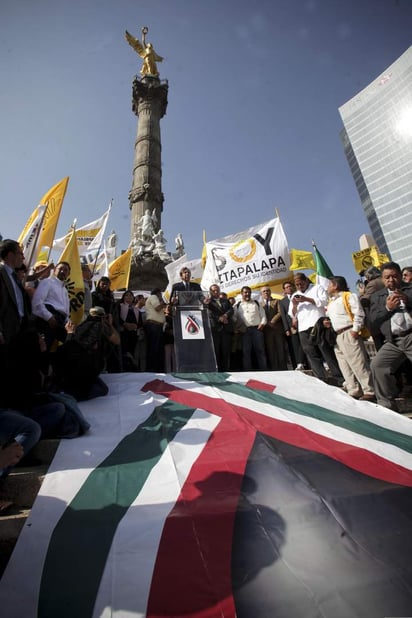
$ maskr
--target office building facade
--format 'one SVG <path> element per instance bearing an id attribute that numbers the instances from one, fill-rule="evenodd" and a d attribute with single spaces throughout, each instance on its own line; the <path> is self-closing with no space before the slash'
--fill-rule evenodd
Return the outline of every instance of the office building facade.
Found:
<path id="1" fill-rule="evenodd" d="M 372 235 L 381 253 L 386 253 L 395 261 L 404 266 L 412 264 L 412 46 L 407 51 L 367 87 L 338 109 L 344 125 L 341 135 L 344 149 Z"/>

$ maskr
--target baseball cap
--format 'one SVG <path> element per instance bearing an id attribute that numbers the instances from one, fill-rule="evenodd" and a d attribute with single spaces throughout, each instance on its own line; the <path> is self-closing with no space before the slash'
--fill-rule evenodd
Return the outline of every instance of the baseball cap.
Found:
<path id="1" fill-rule="evenodd" d="M 95 307 L 90 308 L 89 313 L 90 316 L 95 317 L 101 317 L 101 318 L 105 317 L 106 314 L 104 308 L 99 306 L 95 306 Z"/>

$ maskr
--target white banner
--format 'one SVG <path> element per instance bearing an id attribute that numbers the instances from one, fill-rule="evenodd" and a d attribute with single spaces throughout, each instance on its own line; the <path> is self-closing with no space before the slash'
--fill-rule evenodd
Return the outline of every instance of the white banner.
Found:
<path id="1" fill-rule="evenodd" d="M 111 206 L 110 204 L 108 210 L 98 219 L 76 229 L 76 237 L 80 256 L 90 253 L 96 257 L 97 252 L 101 251 L 104 247 L 103 237 L 106 229 L 107 221 L 111 210 Z M 53 249 L 64 249 L 70 237 L 70 233 L 65 236 L 54 241 L 53 245 Z M 87 259 L 88 263 L 95 261 Z"/>
<path id="2" fill-rule="evenodd" d="M 39 205 L 34 212 L 33 212 L 29 221 L 19 238 L 19 241 L 22 247 L 23 252 L 25 256 L 25 265 L 29 270 L 35 263 L 38 251 L 38 246 L 39 234 L 42 227 L 47 205 Z"/>
<path id="3" fill-rule="evenodd" d="M 290 262 L 288 244 L 279 217 L 250 228 L 242 232 L 206 243 L 207 259 L 201 285 L 206 291 L 212 284 L 216 283 L 220 285 L 221 291 L 234 295 L 238 293 L 243 285 L 247 285 L 252 288 L 258 288 L 264 285 L 272 285 L 280 282 L 290 276 L 289 268 Z"/>

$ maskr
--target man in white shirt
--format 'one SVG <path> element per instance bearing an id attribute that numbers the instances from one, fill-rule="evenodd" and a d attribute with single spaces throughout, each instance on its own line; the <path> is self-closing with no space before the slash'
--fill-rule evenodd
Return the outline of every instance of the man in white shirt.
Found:
<path id="1" fill-rule="evenodd" d="M 288 312 L 293 321 L 293 326 L 298 329 L 300 342 L 312 370 L 315 376 L 323 380 L 327 378 L 320 349 L 316 343 L 311 339 L 310 334 L 312 330 L 319 318 L 326 317 L 325 308 L 328 302 L 328 297 L 327 293 L 321 285 L 313 285 L 304 273 L 297 273 L 294 277 L 294 282 L 297 290 L 292 296 Z"/>
<path id="2" fill-rule="evenodd" d="M 251 288 L 247 286 L 243 286 L 241 290 L 242 300 L 235 305 L 235 311 L 234 315 L 236 326 L 236 330 L 240 330 L 243 334 L 242 339 L 243 363 L 243 371 L 250 371 L 256 368 L 252 366 L 252 350 L 254 352 L 259 370 L 267 370 L 267 363 L 264 342 L 263 330 L 267 320 L 264 310 L 257 301 L 251 300 Z"/>
<path id="3" fill-rule="evenodd" d="M 160 288 L 154 288 L 145 303 L 146 319 L 144 325 L 147 338 L 147 371 L 152 372 L 162 372 L 164 368 L 163 342 L 162 341 L 163 329 L 166 319 L 164 311 L 166 304 L 163 299 Z"/>
<path id="4" fill-rule="evenodd" d="M 52 276 L 46 279 L 42 279 L 35 291 L 32 301 L 32 314 L 37 317 L 37 327 L 44 335 L 47 348 L 49 350 L 55 340 L 64 342 L 67 334 L 65 324 L 69 321 L 70 307 L 69 295 L 64 283 L 70 274 L 70 265 L 66 262 L 59 262 L 54 269 Z"/>

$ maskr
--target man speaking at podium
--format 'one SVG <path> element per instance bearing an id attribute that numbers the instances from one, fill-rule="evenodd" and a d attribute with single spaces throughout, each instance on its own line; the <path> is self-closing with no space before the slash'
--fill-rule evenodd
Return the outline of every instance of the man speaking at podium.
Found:
<path id="1" fill-rule="evenodd" d="M 187 267 L 182 267 L 179 273 L 181 280 L 180 282 L 173 284 L 172 289 L 170 302 L 174 304 L 178 304 L 178 292 L 202 292 L 200 285 L 197 283 L 190 281 L 191 277 L 191 270 Z"/>

